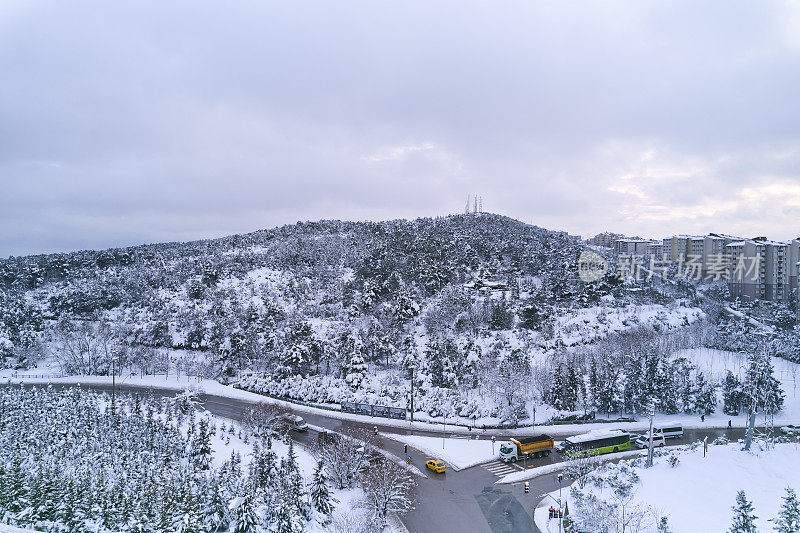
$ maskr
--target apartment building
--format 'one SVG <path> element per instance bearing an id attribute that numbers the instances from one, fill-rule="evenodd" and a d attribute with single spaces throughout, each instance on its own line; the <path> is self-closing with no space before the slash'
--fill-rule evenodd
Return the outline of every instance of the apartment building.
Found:
<path id="1" fill-rule="evenodd" d="M 626 238 L 624 235 L 615 233 L 607 232 L 603 232 L 591 238 L 587 239 L 586 243 L 596 246 L 611 248 L 613 248 L 615 241 Z"/>
<path id="2" fill-rule="evenodd" d="M 790 271 L 789 276 L 790 291 L 796 289 L 800 290 L 800 237 L 799 237 L 790 241 L 788 253 L 789 254 L 788 263 Z"/>
<path id="3" fill-rule="evenodd" d="M 692 237 L 687 235 L 676 235 L 662 240 L 663 259 L 669 261 L 676 262 L 682 260 L 689 256 L 691 248 L 691 241 Z"/>
<path id="4" fill-rule="evenodd" d="M 661 242 L 638 238 L 625 238 L 614 241 L 613 249 L 618 256 L 622 255 L 645 256 L 653 255 L 660 259 L 662 256 L 662 246 Z"/>
<path id="5" fill-rule="evenodd" d="M 800 240 L 785 242 L 770 241 L 763 238 L 736 242 L 727 245 L 729 270 L 729 288 L 731 295 L 746 299 L 757 299 L 786 302 L 793 291 L 798 290 L 798 278 L 792 261 L 800 252 Z"/>
<path id="6" fill-rule="evenodd" d="M 798 290 L 800 279 L 800 238 L 785 242 L 770 241 L 765 237 L 746 239 L 724 234 L 712 233 L 706 236 L 675 235 L 662 240 L 662 249 L 664 261 L 683 262 L 691 267 L 692 274 L 705 280 L 727 279 L 731 295 L 744 299 L 757 299 L 781 301 L 787 301 L 792 293 Z"/>
<path id="7" fill-rule="evenodd" d="M 663 243 L 659 241 L 650 241 L 646 247 L 646 255 L 653 257 L 659 260 L 663 259 Z"/>

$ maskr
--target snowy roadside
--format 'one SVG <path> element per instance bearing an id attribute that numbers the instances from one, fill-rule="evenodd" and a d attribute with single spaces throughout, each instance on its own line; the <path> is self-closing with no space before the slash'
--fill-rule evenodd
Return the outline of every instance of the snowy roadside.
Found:
<path id="1" fill-rule="evenodd" d="M 500 441 L 493 443 L 489 440 L 481 440 L 461 438 L 428 437 L 382 433 L 383 436 L 408 445 L 419 450 L 433 458 L 441 459 L 457 471 L 495 460 L 499 455 L 499 447 L 504 443 Z"/>
<path id="2" fill-rule="evenodd" d="M 409 531 L 406 527 L 402 522 L 399 517 L 396 513 L 389 513 L 387 519 L 387 525 L 384 531 L 386 533 L 409 533 Z"/>
<path id="3" fill-rule="evenodd" d="M 800 471 L 797 443 L 780 443 L 768 448 L 758 442 L 750 452 L 743 451 L 737 442 L 723 445 L 711 445 L 705 454 L 702 447 L 693 448 L 685 446 L 658 457 L 651 469 L 629 462 L 605 465 L 589 475 L 584 488 L 562 489 L 561 496 L 572 520 L 590 519 L 595 523 L 619 520 L 619 511 L 643 517 L 640 529 L 643 533 L 655 533 L 662 516 L 667 518 L 669 530 L 678 533 L 692 533 L 698 531 L 719 531 L 731 522 L 737 492 L 743 490 L 753 506 L 758 531 L 772 530 L 771 524 L 779 511 L 788 486 L 797 490 Z M 548 508 L 559 498 L 559 491 L 544 494 L 534 513 L 535 524 L 544 533 L 558 531 L 558 520 L 548 520 Z"/>
<path id="4" fill-rule="evenodd" d="M 550 493 L 544 494 L 542 499 L 534 510 L 533 517 L 536 528 L 542 533 L 554 533 L 559 531 L 559 520 L 549 518 L 549 508 L 552 506 L 558 506 L 559 491 L 557 490 Z M 568 492 L 568 488 L 562 492 L 562 497 Z"/>
<path id="5" fill-rule="evenodd" d="M 545 433 L 554 437 L 565 437 L 583 433 L 592 430 L 620 429 L 631 432 L 645 432 L 649 423 L 646 419 L 639 422 L 617 422 L 582 424 L 541 425 L 499 430 L 481 430 L 468 427 L 416 421 L 401 420 L 346 413 L 285 401 L 224 385 L 213 380 L 196 378 L 166 379 L 162 376 L 122 377 L 115 380 L 118 385 L 143 387 L 180 392 L 189 390 L 252 403 L 264 403 L 281 406 L 298 413 L 306 413 L 329 418 L 402 429 L 458 435 L 493 435 L 498 437 L 527 436 Z M 695 415 L 656 415 L 655 422 L 680 422 L 685 429 L 719 429 L 728 427 L 728 422 L 732 421 L 734 427 L 745 427 L 747 422 L 746 415 L 730 416 L 714 413 L 701 422 Z M 0 375 L 0 380 L 10 383 L 44 384 L 53 383 L 99 385 L 110 385 L 112 380 L 109 376 L 39 377 L 35 378 L 6 376 Z M 800 424 L 797 414 L 793 412 L 788 416 L 782 414 L 775 417 L 775 425 Z"/>
<path id="6" fill-rule="evenodd" d="M 376 451 L 391 461 L 395 463 L 411 473 L 419 477 L 425 477 L 425 474 L 418 468 L 412 464 L 408 464 L 401 458 L 387 451 L 380 448 L 375 448 Z M 336 433 L 336 432 L 316 425 L 308 424 L 308 427 L 313 430 L 319 432 L 325 431 L 329 433 Z"/>
<path id="7" fill-rule="evenodd" d="M 560 462 L 540 467 L 532 468 L 522 471 L 506 475 L 494 483 L 499 484 L 505 484 L 519 482 L 528 480 L 545 475 L 557 472 L 568 466 L 568 462 Z M 619 459 L 631 458 L 646 455 L 648 450 L 643 449 L 641 450 L 634 450 L 603 455 L 596 458 L 597 464 L 607 462 Z"/>

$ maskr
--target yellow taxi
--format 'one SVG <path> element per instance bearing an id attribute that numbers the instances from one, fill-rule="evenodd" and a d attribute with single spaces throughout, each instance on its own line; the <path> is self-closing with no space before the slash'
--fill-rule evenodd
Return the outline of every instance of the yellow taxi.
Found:
<path id="1" fill-rule="evenodd" d="M 426 467 L 431 470 L 437 473 L 444 473 L 446 470 L 446 466 L 444 462 L 440 460 L 431 459 L 431 460 L 426 461 Z"/>

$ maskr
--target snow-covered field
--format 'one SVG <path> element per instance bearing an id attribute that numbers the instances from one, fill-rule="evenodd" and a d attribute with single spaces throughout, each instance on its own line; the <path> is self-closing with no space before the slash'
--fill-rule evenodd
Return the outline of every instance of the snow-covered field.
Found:
<path id="1" fill-rule="evenodd" d="M 548 474 L 558 472 L 564 469 L 565 463 L 561 462 L 559 463 L 554 463 L 535 468 L 529 468 L 529 469 L 508 474 L 499 479 L 496 483 L 503 484 L 514 483 L 532 479 Z M 632 450 L 599 456 L 595 458 L 598 464 L 610 461 L 633 458 L 647 454 L 647 450 L 633 449 Z"/>
<path id="2" fill-rule="evenodd" d="M 504 441 L 497 440 L 494 444 L 489 440 L 481 440 L 466 438 L 445 438 L 392 434 L 383 434 L 383 436 L 402 442 L 425 453 L 432 458 L 442 459 L 456 470 L 460 470 L 491 461 L 499 457 L 499 449 Z"/>
<path id="3" fill-rule="evenodd" d="M 288 407 L 298 412 L 368 423 L 379 421 L 381 425 L 406 429 L 415 429 L 468 435 L 472 433 L 467 427 L 431 423 L 420 421 L 413 422 L 370 417 L 290 403 L 228 386 L 212 380 L 162 375 L 158 376 L 131 376 L 116 379 L 117 384 L 148 386 L 179 391 L 190 389 L 245 401 L 271 403 Z M 776 376 L 780 381 L 786 396 L 784 410 L 775 417 L 776 424 L 800 423 L 800 392 L 797 381 L 800 376 L 800 365 L 778 358 L 773 358 Z M 676 356 L 686 357 L 715 379 L 724 376 L 725 370 L 739 371 L 746 362 L 746 358 L 743 354 L 707 349 L 693 349 L 677 352 Z M 721 413 L 721 394 L 720 406 L 715 413 L 706 417 L 703 422 L 698 415 L 656 415 L 656 422 L 680 422 L 686 428 L 703 428 L 726 427 L 729 420 L 737 427 L 744 427 L 746 423 L 746 414 L 733 417 Z M 533 433 L 544 432 L 556 437 L 573 435 L 585 432 L 589 429 L 624 429 L 628 431 L 645 431 L 648 422 L 643 418 L 638 422 L 583 425 L 576 424 L 537 426 Z M 49 382 L 97 384 L 111 384 L 111 378 L 107 376 L 75 376 L 63 378 L 48 377 L 36 378 L 13 378 L 14 370 L 2 370 L 0 374 L 0 379 L 14 382 L 19 381 L 45 383 Z M 490 430 L 487 432 L 499 436 L 527 434 L 533 430 Z M 25 371 L 24 375 L 53 374 L 53 366 L 44 366 Z"/>
<path id="4" fill-rule="evenodd" d="M 572 310 L 567 314 L 558 318 L 556 322 L 556 331 L 567 346 L 583 344 L 608 337 L 609 335 L 642 326 L 658 327 L 662 330 L 667 330 L 689 325 L 704 317 L 703 311 L 695 307 L 687 307 L 674 305 L 669 307 L 657 304 L 651 305 L 630 305 L 622 307 L 601 306 Z"/>
<path id="5" fill-rule="evenodd" d="M 714 381 L 721 381 L 728 370 L 743 379 L 747 364 L 747 357 L 742 354 L 725 351 L 703 348 L 678 351 L 674 357 L 685 357 L 707 376 Z M 785 399 L 783 410 L 775 416 L 775 424 L 796 423 L 800 420 L 800 365 L 777 357 L 773 357 L 774 374 L 785 394 Z M 705 420 L 713 422 L 720 420 L 732 418 L 722 413 L 721 393 L 719 393 L 720 403 L 717 411 Z M 739 415 L 738 419 L 743 421 L 747 415 Z M 696 417 L 690 422 L 697 423 Z"/>
<path id="6" fill-rule="evenodd" d="M 703 456 L 702 446 L 675 454 L 679 462 L 674 466 L 670 466 L 669 453 L 658 457 L 653 468 L 631 467 L 629 462 L 607 465 L 593 474 L 594 479 L 605 481 L 601 487 L 591 481 L 582 491 L 585 499 L 590 494 L 611 505 L 612 521 L 620 519 L 624 507 L 630 515 L 634 513 L 644 515 L 646 526 L 641 529 L 642 533 L 656 531 L 656 522 L 663 516 L 667 517 L 670 529 L 675 533 L 693 533 L 699 531 L 722 531 L 729 528 L 737 491 L 743 490 L 754 506 L 759 531 L 772 531 L 772 524 L 769 520 L 777 515 L 787 488 L 800 489 L 800 447 L 793 443 L 775 445 L 772 449 L 760 449 L 754 445 L 754 451 L 743 452 L 741 444 L 734 443 L 726 445 L 709 446 L 707 457 Z M 558 532 L 558 520 L 548 520 L 548 507 L 554 503 L 548 496 L 535 511 L 535 521 L 541 532 Z M 567 489 L 561 493 L 568 502 L 570 515 L 573 519 L 580 518 L 583 507 Z M 631 480 L 631 473 L 639 480 L 626 488 L 626 482 Z M 558 491 L 550 495 L 558 499 Z"/>

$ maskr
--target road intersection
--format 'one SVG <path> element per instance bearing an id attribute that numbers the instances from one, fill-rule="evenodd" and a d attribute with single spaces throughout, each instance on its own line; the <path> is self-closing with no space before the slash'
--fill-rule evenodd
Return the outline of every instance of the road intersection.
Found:
<path id="1" fill-rule="evenodd" d="M 418 480 L 415 510 L 401 518 L 409 532 L 426 532 L 525 533 L 537 531 L 532 519 L 532 513 L 544 495 L 559 489 L 559 482 L 552 472 L 530 480 L 530 494 L 523 493 L 523 483 L 497 484 L 498 480 L 511 473 L 561 462 L 561 456 L 556 453 L 544 458 L 530 460 L 524 465 L 511 465 L 495 460 L 458 471 L 449 468 L 445 474 L 437 474 L 425 468 L 426 454 L 409 446 L 408 451 L 414 466 L 424 473 Z M 399 428 L 394 425 L 384 425 L 379 417 L 369 421 L 348 420 L 322 414 L 303 412 L 302 417 L 311 425 L 331 431 L 342 431 L 349 428 L 372 429 L 376 427 L 382 433 L 442 436 L 441 432 Z M 244 399 L 227 397 L 200 392 L 196 395 L 204 408 L 214 415 L 239 421 L 243 410 L 253 403 Z M 709 442 L 722 434 L 732 440 L 743 437 L 743 428 L 727 429 L 687 429 L 683 438 L 673 444 L 685 444 L 708 437 Z M 116 387 L 119 392 L 152 394 L 158 396 L 175 396 L 176 390 L 151 386 L 123 384 Z M 378 437 L 377 446 L 401 460 L 407 458 L 404 444 L 392 439 Z M 301 444 L 311 445 L 318 437 L 317 431 L 312 429 L 305 433 L 294 433 L 293 438 Z M 82 385 L 95 390 L 111 392 L 111 384 Z M 491 438 L 490 433 L 476 430 L 473 438 Z M 75 384 L 53 383 L 52 387 L 67 387 Z"/>

